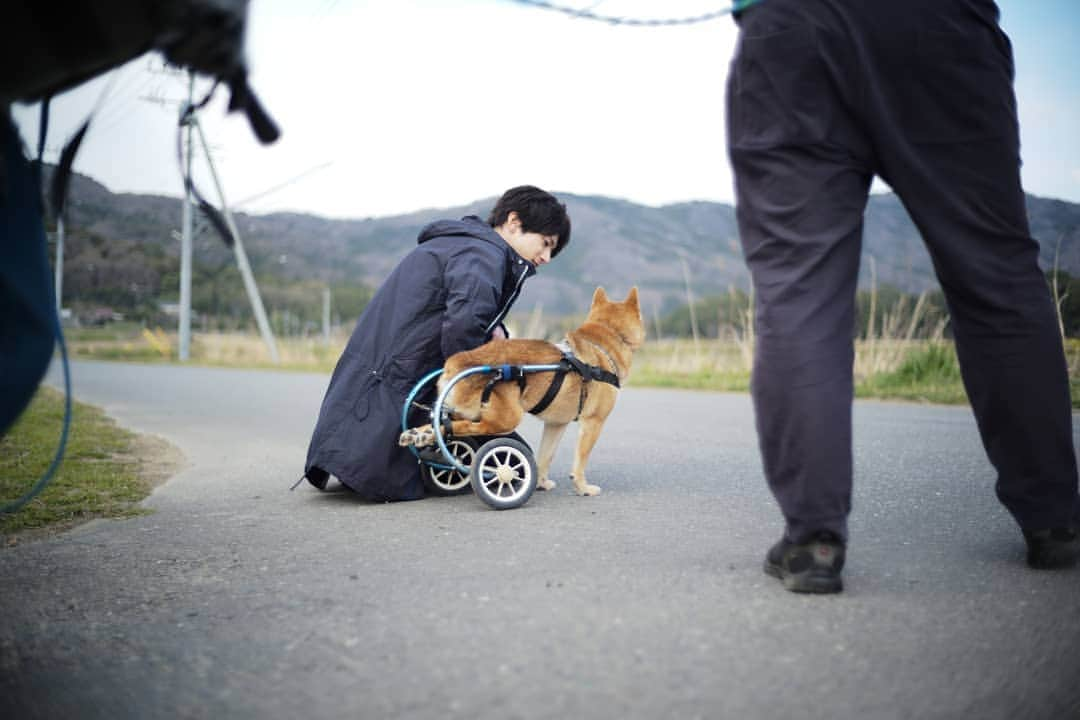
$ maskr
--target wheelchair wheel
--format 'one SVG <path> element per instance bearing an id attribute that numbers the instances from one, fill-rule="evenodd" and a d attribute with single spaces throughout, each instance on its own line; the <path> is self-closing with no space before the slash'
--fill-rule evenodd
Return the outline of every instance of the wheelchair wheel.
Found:
<path id="1" fill-rule="evenodd" d="M 470 491 L 470 476 L 453 468 L 438 466 L 424 463 L 421 470 L 426 491 L 433 495 L 448 496 L 464 494 Z M 470 468 L 475 458 L 477 444 L 472 440 L 467 438 L 448 440 L 447 448 L 459 463 Z M 436 462 L 440 465 L 445 464 L 441 459 Z"/>
<path id="2" fill-rule="evenodd" d="M 538 477 L 534 458 L 527 445 L 515 439 L 507 437 L 499 437 L 487 442 L 478 449 L 470 473 L 470 480 L 474 493 L 492 508 L 499 510 L 517 508 L 527 501 L 535 489 Z"/>

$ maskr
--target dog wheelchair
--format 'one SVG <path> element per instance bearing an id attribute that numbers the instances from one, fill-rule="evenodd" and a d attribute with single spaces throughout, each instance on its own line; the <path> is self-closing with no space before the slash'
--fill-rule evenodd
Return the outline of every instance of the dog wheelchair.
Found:
<path id="1" fill-rule="evenodd" d="M 450 414 L 444 404 L 453 386 L 468 376 L 484 373 L 491 376 L 486 393 L 497 382 L 516 380 L 522 381 L 525 373 L 560 371 L 566 368 L 559 364 L 541 365 L 486 365 L 469 368 L 455 375 L 437 395 L 433 404 L 428 406 L 418 400 L 426 392 L 430 395 L 429 385 L 443 373 L 442 369 L 433 371 L 418 381 L 406 399 L 402 412 L 402 431 L 430 422 L 436 443 L 423 448 L 409 447 L 420 463 L 426 490 L 435 495 L 458 495 L 472 490 L 489 507 L 500 510 L 517 508 L 525 504 L 535 490 L 538 480 L 537 468 L 533 452 L 523 438 L 515 432 L 506 435 L 454 437 L 450 431 Z"/>

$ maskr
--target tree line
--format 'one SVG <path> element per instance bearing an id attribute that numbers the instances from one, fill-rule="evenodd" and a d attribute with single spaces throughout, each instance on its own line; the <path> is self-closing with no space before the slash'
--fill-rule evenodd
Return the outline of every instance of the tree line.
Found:
<path id="1" fill-rule="evenodd" d="M 64 238 L 63 307 L 70 309 L 75 317 L 86 321 L 103 316 L 103 308 L 142 324 L 166 326 L 176 322 L 166 305 L 179 302 L 179 258 L 166 252 L 164 246 L 154 243 L 112 239 L 76 230 Z M 336 324 L 352 324 L 373 295 L 373 288 L 361 283 L 336 283 L 331 285 L 316 279 L 283 277 L 269 260 L 253 258 L 253 270 L 263 303 L 276 334 L 293 335 L 321 332 L 324 288 L 330 287 L 332 317 Z M 192 299 L 193 325 L 204 330 L 230 331 L 254 328 L 253 312 L 240 274 L 229 252 L 195 253 L 192 271 Z M 50 262 L 55 263 L 55 246 L 50 246 Z"/>
<path id="2" fill-rule="evenodd" d="M 76 229 L 65 240 L 63 303 L 76 317 L 99 317 L 102 307 L 143 324 L 167 326 L 176 320 L 162 304 L 179 301 L 179 261 L 162 244 L 107 238 Z M 887 284 L 872 290 L 858 290 L 856 336 L 927 338 L 949 333 L 947 307 L 940 289 L 918 296 Z M 253 311 L 231 253 L 215 243 L 213 250 L 196 252 L 193 263 L 192 302 L 194 326 L 204 330 L 232 331 L 254 328 Z M 322 331 L 324 282 L 313 278 L 287 278 L 272 258 L 252 256 L 252 264 L 261 296 L 276 335 L 305 335 Z M 652 337 L 689 337 L 718 338 L 743 337 L 749 333 L 751 299 L 745 290 L 732 287 L 725 293 L 704 297 L 691 306 L 684 304 L 649 322 Z M 1045 275 L 1059 309 L 1062 328 L 1066 337 L 1080 337 L 1080 279 L 1058 269 Z M 358 281 L 330 284 L 333 324 L 351 326 L 369 301 L 375 289 Z"/>

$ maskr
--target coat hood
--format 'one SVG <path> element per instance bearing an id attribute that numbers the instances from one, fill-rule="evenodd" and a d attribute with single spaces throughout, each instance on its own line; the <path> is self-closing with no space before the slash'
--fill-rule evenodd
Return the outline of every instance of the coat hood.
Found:
<path id="1" fill-rule="evenodd" d="M 421 244 L 436 237 L 453 236 L 462 236 L 474 238 L 490 243 L 500 249 L 505 251 L 511 264 L 515 264 L 519 260 L 525 263 L 528 269 L 527 277 L 535 274 L 536 270 L 534 266 L 523 258 L 489 225 L 477 216 L 471 215 L 458 220 L 439 220 L 431 223 L 424 227 L 418 235 L 417 242 Z"/>
<path id="2" fill-rule="evenodd" d="M 434 221 L 423 228 L 417 238 L 419 245 L 433 238 L 443 236 L 457 236 L 462 235 L 474 237 L 498 245 L 506 244 L 504 240 L 486 223 L 476 216 L 467 216 L 459 220 L 452 220 L 446 219 Z"/>

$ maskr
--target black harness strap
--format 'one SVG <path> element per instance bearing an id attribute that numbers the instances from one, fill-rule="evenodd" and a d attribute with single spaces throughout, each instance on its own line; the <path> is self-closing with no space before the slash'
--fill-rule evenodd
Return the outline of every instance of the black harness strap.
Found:
<path id="1" fill-rule="evenodd" d="M 578 358 L 569 349 L 562 349 L 563 356 L 559 363 L 559 369 L 555 371 L 552 382 L 539 402 L 527 412 L 536 416 L 545 410 L 551 403 L 561 389 L 565 375 L 571 371 L 577 372 L 582 378 L 577 416 L 579 417 L 584 404 L 587 384 L 594 380 L 607 383 L 619 389 L 620 385 L 618 375 L 593 365 L 589 365 Z"/>
<path id="2" fill-rule="evenodd" d="M 520 366 L 514 366 L 507 364 L 503 364 L 491 376 L 484 388 L 481 399 L 481 404 L 486 405 L 489 401 L 490 397 L 495 386 L 498 382 L 510 380 L 517 380 L 519 388 L 522 392 L 525 390 L 526 382 L 525 373 Z"/>
<path id="3" fill-rule="evenodd" d="M 585 363 L 571 354 L 564 357 L 573 367 L 587 382 L 593 380 L 607 383 L 619 388 L 620 384 L 618 376 L 613 373 L 596 366 L 590 365 Z"/>
<path id="4" fill-rule="evenodd" d="M 536 415 L 544 411 L 551 403 L 555 398 L 561 389 L 565 375 L 570 371 L 572 367 L 565 357 L 559 363 L 559 369 L 555 371 L 552 381 L 544 395 L 538 403 L 533 408 L 528 411 L 531 414 Z"/>
<path id="5" fill-rule="evenodd" d="M 563 356 L 559 363 L 558 369 L 553 372 L 552 382 L 539 402 L 527 412 L 536 415 L 544 411 L 553 401 L 561 389 L 566 374 L 572 371 L 578 373 L 582 378 L 578 412 L 579 417 L 583 406 L 587 384 L 594 380 L 620 387 L 619 379 L 616 374 L 595 366 L 590 365 L 580 360 L 568 349 L 563 349 Z M 526 373 L 521 366 L 505 364 L 494 368 L 482 392 L 481 404 L 486 406 L 497 383 L 516 379 L 520 391 L 524 393 L 526 386 Z"/>

